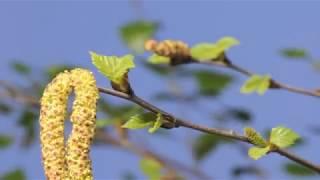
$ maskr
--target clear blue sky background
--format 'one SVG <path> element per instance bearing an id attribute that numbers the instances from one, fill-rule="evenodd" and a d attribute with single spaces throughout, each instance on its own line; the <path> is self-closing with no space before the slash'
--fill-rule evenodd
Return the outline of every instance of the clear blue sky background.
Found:
<path id="1" fill-rule="evenodd" d="M 313 1 L 304 2 L 274 1 L 266 2 L 243 1 L 239 2 L 219 1 L 190 1 L 186 2 L 174 1 L 143 2 L 143 10 L 142 15 L 148 19 L 160 21 L 162 26 L 158 34 L 159 39 L 180 39 L 192 44 L 204 41 L 214 41 L 227 34 L 240 39 L 241 45 L 231 50 L 228 54 L 235 63 L 259 73 L 268 73 L 276 79 L 290 84 L 308 88 L 319 88 L 320 80 L 319 73 L 315 71 L 306 63 L 286 60 L 279 55 L 279 49 L 290 46 L 307 48 L 316 57 L 320 57 L 319 49 L 320 45 L 319 2 Z M 106 54 L 122 55 L 129 52 L 119 38 L 118 28 L 122 25 L 139 17 L 135 8 L 128 2 L 79 1 L 59 2 L 47 1 L 43 2 L 37 1 L 0 1 L 0 75 L 1 79 L 20 82 L 21 78 L 12 73 L 7 66 L 14 57 L 20 59 L 39 70 L 50 65 L 62 63 L 76 64 L 92 69 L 95 73 L 101 85 L 106 84 L 106 80 L 94 69 L 90 62 L 88 51 L 93 50 Z M 264 96 L 240 94 L 239 90 L 245 78 L 241 75 L 227 70 L 220 70 L 236 76 L 236 81 L 221 97 L 227 104 L 246 107 L 253 110 L 255 119 L 253 126 L 260 131 L 282 124 L 293 129 L 303 136 L 308 138 L 307 145 L 294 149 L 294 152 L 314 162 L 320 163 L 319 148 L 319 136 L 315 137 L 309 130 L 311 126 L 319 125 L 319 107 L 320 103 L 318 99 L 281 91 L 268 91 Z M 237 149 L 227 148 L 232 146 L 227 145 L 221 148 L 201 164 L 201 168 L 214 177 L 221 179 L 230 178 L 227 170 L 234 164 L 259 164 L 269 173 L 269 178 L 289 179 L 281 170 L 281 164 L 287 160 L 277 155 L 271 155 L 256 162 L 246 157 Z M 124 170 L 134 171 L 141 179 L 143 176 L 137 167 L 139 158 L 129 153 L 102 146 L 92 149 L 92 155 L 94 172 L 96 179 L 113 179 L 120 178 L 120 173 Z M 40 149 L 37 144 L 24 151 L 17 145 L 0 152 L 0 174 L 17 167 L 25 168 L 29 179 L 44 179 L 40 156 Z M 141 138 L 147 139 L 154 149 L 164 155 L 186 163 L 191 164 L 190 152 L 185 149 L 185 144 L 177 145 L 176 141 L 185 139 L 198 133 L 183 129 L 178 129 L 173 132 L 176 136 L 173 140 L 156 137 L 154 141 L 145 134 L 140 134 Z M 168 88 L 166 83 L 160 77 L 152 75 L 148 76 L 149 71 L 139 67 L 131 72 L 131 79 L 136 92 L 148 100 L 153 91 Z M 209 118 L 195 111 L 182 112 L 178 107 L 159 102 L 160 106 L 178 115 L 203 124 L 212 124 L 212 122 L 203 120 Z M 16 115 L 10 117 L 0 116 L 0 132 L 10 134 L 19 137 L 21 129 L 17 128 L 14 119 Z M 219 108 L 213 100 L 204 102 L 206 106 L 211 107 L 213 111 Z M 238 124 L 230 127 L 241 132 L 242 127 Z M 110 98 L 110 100 L 119 102 L 118 98 Z M 192 88 L 191 83 L 185 88 Z"/>

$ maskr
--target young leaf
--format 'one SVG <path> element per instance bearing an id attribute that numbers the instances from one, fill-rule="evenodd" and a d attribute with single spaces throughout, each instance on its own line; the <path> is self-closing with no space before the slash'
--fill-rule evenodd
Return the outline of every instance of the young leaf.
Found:
<path id="1" fill-rule="evenodd" d="M 26 75 L 30 74 L 31 70 L 31 69 L 28 65 L 21 62 L 15 61 L 11 64 L 11 65 L 14 70 L 18 73 L 22 75 Z"/>
<path id="2" fill-rule="evenodd" d="M 122 26 L 120 30 L 122 39 L 127 45 L 132 50 L 137 53 L 143 53 L 144 51 L 144 42 L 149 39 L 154 35 L 158 28 L 158 23 L 146 21 L 135 21 Z"/>
<path id="3" fill-rule="evenodd" d="M 209 71 L 195 71 L 194 74 L 197 81 L 199 90 L 201 95 L 208 96 L 215 96 L 222 92 L 231 82 L 232 80 L 232 77 L 228 75 L 224 74 L 217 73 Z"/>
<path id="4" fill-rule="evenodd" d="M 268 146 L 263 148 L 257 147 L 253 146 L 255 147 L 251 147 L 248 152 L 248 154 L 252 159 L 256 160 L 260 158 L 265 155 L 266 155 L 266 154 L 270 149 L 270 147 Z"/>
<path id="5" fill-rule="evenodd" d="M 263 95 L 268 89 L 270 85 L 270 79 L 271 79 L 269 75 L 265 75 L 263 76 L 255 74 L 256 75 L 253 75 L 247 80 L 246 81 L 243 85 L 240 90 L 240 92 L 245 94 L 249 94 L 255 91 L 260 95 Z"/>
<path id="6" fill-rule="evenodd" d="M 156 115 L 152 113 L 143 113 L 145 114 L 140 114 L 133 116 L 121 127 L 131 129 L 136 129 L 145 128 L 153 125 L 155 120 L 157 119 Z"/>
<path id="7" fill-rule="evenodd" d="M 261 81 L 258 87 L 257 88 L 257 93 L 260 95 L 262 95 L 269 89 L 270 85 L 270 79 L 271 79 L 269 75 L 264 75 L 266 76 L 262 76 Z"/>
<path id="8" fill-rule="evenodd" d="M 256 133 L 255 129 L 249 127 L 245 127 L 247 128 L 244 128 L 245 135 L 250 141 L 251 142 L 255 145 L 259 146 L 260 147 L 266 147 L 268 145 L 264 138 L 257 132 Z"/>
<path id="9" fill-rule="evenodd" d="M 284 168 L 288 174 L 296 176 L 310 176 L 315 175 L 317 174 L 313 171 L 305 167 L 298 164 L 292 163 L 286 163 L 284 166 Z"/>
<path id="10" fill-rule="evenodd" d="M 201 60 L 208 60 L 215 59 L 221 54 L 219 54 L 221 50 L 218 50 L 217 52 L 217 46 L 215 44 L 205 43 L 201 43 L 196 45 L 191 48 L 191 55 L 194 59 Z"/>
<path id="11" fill-rule="evenodd" d="M 216 44 L 219 49 L 222 49 L 220 50 L 224 52 L 226 51 L 233 46 L 238 45 L 241 43 L 236 39 L 235 38 L 226 36 L 227 37 L 224 37 L 218 40 Z"/>
<path id="12" fill-rule="evenodd" d="M 143 158 L 140 162 L 140 168 L 145 175 L 149 177 L 147 178 L 151 180 L 156 180 L 160 179 L 161 175 L 161 173 L 162 165 L 157 161 L 151 158 Z"/>
<path id="13" fill-rule="evenodd" d="M 218 40 L 215 44 L 209 43 L 201 43 L 196 45 L 191 48 L 191 55 L 194 59 L 201 60 L 212 60 L 217 59 L 220 55 L 226 51 L 231 47 L 239 44 L 239 41 L 234 38 L 230 37 L 225 37 Z"/>
<path id="14" fill-rule="evenodd" d="M 5 135 L 0 135 L 0 149 L 6 148 L 7 147 L 12 144 L 13 139 L 9 136 Z"/>
<path id="15" fill-rule="evenodd" d="M 289 147 L 290 146 L 295 143 L 295 142 L 300 136 L 296 133 L 290 129 L 282 126 L 279 126 L 275 128 L 272 128 L 270 138 L 270 142 L 276 145 L 281 148 Z"/>
<path id="16" fill-rule="evenodd" d="M 26 175 L 25 175 L 24 171 L 21 170 L 21 169 L 17 169 L 6 173 L 1 176 L 0 177 L 1 180 L 24 180 L 26 179 Z"/>
<path id="17" fill-rule="evenodd" d="M 170 63 L 170 59 L 169 57 L 161 56 L 156 54 L 152 54 L 149 58 L 148 61 L 152 64 L 168 64 Z"/>
<path id="18" fill-rule="evenodd" d="M 90 52 L 92 62 L 100 72 L 108 78 L 113 82 L 117 84 L 120 84 L 123 77 L 129 70 L 135 67 L 135 65 L 133 61 L 134 57 L 131 55 L 126 55 L 121 57 L 113 56 L 108 56 L 100 55 L 94 52 Z"/>
<path id="19" fill-rule="evenodd" d="M 306 50 L 301 48 L 284 48 L 286 49 L 282 49 L 281 52 L 282 55 L 288 58 L 303 59 L 303 58 L 305 59 L 310 57 L 310 56 Z"/>
<path id="20" fill-rule="evenodd" d="M 162 116 L 159 112 L 157 115 L 157 119 L 156 120 L 151 128 L 149 128 L 148 132 L 151 133 L 153 133 L 157 131 L 161 126 L 163 122 Z"/>

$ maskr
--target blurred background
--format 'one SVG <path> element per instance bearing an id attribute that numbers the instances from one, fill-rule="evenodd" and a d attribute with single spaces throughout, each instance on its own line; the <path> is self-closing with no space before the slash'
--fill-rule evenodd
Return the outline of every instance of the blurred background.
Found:
<path id="1" fill-rule="evenodd" d="M 240 87 L 247 78 L 231 70 L 192 64 L 174 67 L 149 64 L 147 59 L 150 54 L 143 52 L 143 42 L 152 37 L 159 40 L 170 39 L 182 40 L 191 45 L 202 42 L 214 42 L 223 36 L 232 36 L 238 39 L 241 44 L 226 53 L 234 63 L 260 74 L 269 74 L 275 79 L 288 84 L 309 89 L 319 88 L 320 58 L 320 25 L 318 21 L 320 14 L 320 3 L 316 1 L 264 1 L 260 2 L 250 1 L 142 1 L 138 0 L 120 1 L 15 1 L 0 0 L 0 180 L 44 179 L 39 142 L 39 127 L 38 123 L 39 109 L 38 101 L 45 86 L 58 72 L 75 67 L 87 68 L 93 71 L 99 86 L 110 87 L 107 79 L 97 72 L 90 59 L 89 50 L 108 55 L 116 55 L 135 54 L 136 68 L 130 72 L 130 82 L 137 95 L 169 112 L 198 124 L 214 127 L 229 128 L 241 133 L 244 126 L 251 126 L 266 135 L 271 128 L 283 124 L 302 135 L 302 140 L 290 150 L 295 153 L 315 163 L 320 163 L 319 148 L 320 125 L 318 116 L 320 103 L 318 99 L 280 90 L 270 90 L 263 97 L 255 94 L 246 95 L 240 94 Z M 148 179 L 160 168 L 163 176 L 191 179 L 317 179 L 314 173 L 276 154 L 272 154 L 255 161 L 248 157 L 247 152 L 249 145 L 224 139 L 183 128 L 168 130 L 162 129 L 154 134 L 149 134 L 146 129 L 127 131 L 119 128 L 129 117 L 143 111 L 132 103 L 106 95 L 101 95 L 98 112 L 97 135 L 91 151 L 95 179 Z M 157 162 L 141 163 L 147 157 L 153 157 Z"/>

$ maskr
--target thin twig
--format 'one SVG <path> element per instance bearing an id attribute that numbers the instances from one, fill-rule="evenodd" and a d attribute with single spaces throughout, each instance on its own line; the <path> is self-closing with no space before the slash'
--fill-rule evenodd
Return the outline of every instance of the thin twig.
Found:
<path id="1" fill-rule="evenodd" d="M 191 123 L 192 122 L 188 121 L 178 118 L 163 110 L 149 103 L 135 95 L 133 96 L 117 91 L 111 89 L 101 88 L 100 86 L 99 90 L 100 92 L 122 98 L 130 101 L 135 103 L 148 110 L 154 113 L 159 113 L 165 116 L 167 120 L 171 122 L 171 123 L 175 123 L 175 127 L 179 127 L 179 126 L 188 128 L 203 132 L 205 133 L 217 135 L 248 143 L 252 144 L 246 137 L 238 134 L 235 131 L 216 128 L 211 128 Z M 318 173 L 320 173 L 320 166 L 314 164 L 300 157 L 285 150 L 281 149 L 277 149 L 277 150 L 271 152 L 274 152 L 286 157 L 287 158 L 293 161 L 311 169 Z"/>

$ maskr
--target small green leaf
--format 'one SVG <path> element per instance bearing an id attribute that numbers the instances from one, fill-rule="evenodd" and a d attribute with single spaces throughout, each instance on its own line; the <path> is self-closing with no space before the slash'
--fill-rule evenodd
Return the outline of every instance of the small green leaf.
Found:
<path id="1" fill-rule="evenodd" d="M 194 59 L 201 60 L 208 60 L 215 59 L 220 55 L 221 51 L 220 48 L 217 52 L 217 46 L 215 44 L 205 43 L 201 43 L 196 45 L 191 48 L 191 55 Z"/>
<path id="2" fill-rule="evenodd" d="M 103 128 L 114 124 L 119 120 L 117 119 L 97 119 L 96 122 L 96 127 L 99 128 Z"/>
<path id="3" fill-rule="evenodd" d="M 152 64 L 168 64 L 170 63 L 170 59 L 169 57 L 161 56 L 156 54 L 152 54 L 148 59 L 148 61 Z"/>
<path id="4" fill-rule="evenodd" d="M 135 65 L 133 61 L 134 57 L 131 55 L 126 55 L 121 57 L 113 56 L 106 56 L 98 54 L 94 52 L 90 52 L 91 56 L 92 62 L 96 67 L 99 71 L 101 73 L 111 80 L 111 81 L 117 83 L 115 84 L 120 84 L 123 77 L 129 70 L 135 67 Z"/>
<path id="5" fill-rule="evenodd" d="M 1 180 L 25 180 L 26 178 L 26 176 L 24 172 L 20 169 L 17 169 L 6 173 L 0 177 Z"/>
<path id="6" fill-rule="evenodd" d="M 268 145 L 264 138 L 259 134 L 261 133 L 256 132 L 256 130 L 252 128 L 248 127 L 247 127 L 245 128 L 244 129 L 245 135 L 250 141 L 251 142 L 255 145 L 259 146 L 260 147 L 266 147 Z"/>
<path id="7" fill-rule="evenodd" d="M 289 147 L 290 146 L 295 143 L 295 142 L 300 136 L 296 133 L 290 129 L 282 126 L 279 126 L 275 128 L 272 128 L 270 136 L 270 142 L 276 145 L 281 148 Z"/>
<path id="8" fill-rule="evenodd" d="M 213 60 L 217 59 L 220 55 L 226 51 L 231 47 L 239 44 L 239 41 L 234 38 L 230 37 L 224 37 L 216 42 L 215 44 L 209 43 L 201 43 L 196 45 L 191 48 L 191 55 L 194 59 L 201 60 Z"/>
<path id="9" fill-rule="evenodd" d="M 122 39 L 127 45 L 130 49 L 137 53 L 143 53 L 144 51 L 144 42 L 149 39 L 153 37 L 158 28 L 158 24 L 154 22 L 144 21 L 135 21 L 122 26 L 120 30 Z"/>
<path id="10" fill-rule="evenodd" d="M 238 121 L 242 123 L 247 123 L 251 122 L 252 116 L 252 114 L 247 110 L 242 108 L 234 107 L 230 107 L 232 108 L 227 108 L 227 109 L 220 112 L 214 113 L 214 118 L 219 121 L 224 121 L 224 122 L 232 120 L 233 121 Z"/>
<path id="11" fill-rule="evenodd" d="M 122 125 L 123 128 L 134 129 L 136 129 L 145 128 L 153 125 L 155 120 L 157 119 L 156 115 L 153 113 L 149 112 L 149 113 L 140 114 L 132 116 L 124 125 Z"/>
<path id="12" fill-rule="evenodd" d="M 260 158 L 265 155 L 266 155 L 266 154 L 270 149 L 270 147 L 268 146 L 263 148 L 257 147 L 253 146 L 255 147 L 251 147 L 248 152 L 248 154 L 252 159 L 256 160 Z"/>
<path id="13" fill-rule="evenodd" d="M 281 52 L 282 55 L 288 58 L 301 59 L 305 58 L 305 59 L 310 57 L 310 56 L 307 51 L 307 50 L 300 48 L 284 48 L 286 49 L 282 49 Z"/>
<path id="14" fill-rule="evenodd" d="M 27 109 L 23 110 L 18 120 L 18 125 L 22 127 L 24 130 L 23 141 L 23 145 L 27 146 L 31 144 L 35 138 L 36 136 L 36 132 L 35 128 L 36 128 L 37 119 L 39 116 L 35 112 L 28 110 L 30 109 Z"/>
<path id="15" fill-rule="evenodd" d="M 12 109 L 8 104 L 0 102 L 0 113 L 2 114 L 6 114 L 6 115 L 10 113 L 12 110 Z"/>
<path id="16" fill-rule="evenodd" d="M 215 135 L 207 134 L 201 134 L 192 142 L 194 142 L 192 145 L 192 150 L 195 160 L 200 161 L 202 160 L 211 152 L 219 146 L 217 145 L 219 145 L 223 143 L 228 142 L 227 139 L 222 138 Z"/>
<path id="17" fill-rule="evenodd" d="M 198 84 L 199 90 L 201 95 L 208 96 L 215 96 L 220 94 L 222 90 L 223 90 L 231 83 L 232 79 L 232 77 L 228 75 L 224 74 L 217 73 L 210 71 L 195 71 L 194 74 Z"/>
<path id="18" fill-rule="evenodd" d="M 223 51 L 225 51 L 232 47 L 233 46 L 238 45 L 241 43 L 238 40 L 232 37 L 227 37 L 229 36 L 225 37 L 224 37 L 220 39 L 216 42 L 217 47 L 221 49 Z"/>
<path id="19" fill-rule="evenodd" d="M 254 165 L 247 165 L 249 166 L 244 165 L 242 166 L 236 166 L 233 168 L 232 169 L 232 174 L 234 177 L 238 177 L 248 175 L 263 176 L 263 170 L 258 167 Z"/>
<path id="20" fill-rule="evenodd" d="M 12 63 L 11 62 L 11 67 L 18 73 L 22 75 L 26 75 L 30 74 L 31 70 L 29 66 L 21 62 L 15 61 Z"/>
<path id="21" fill-rule="evenodd" d="M 45 72 L 49 80 L 53 79 L 57 74 L 66 70 L 70 70 L 74 68 L 73 66 L 69 65 L 54 65 L 50 66 L 47 70 L 46 68 L 46 72 Z"/>
<path id="22" fill-rule="evenodd" d="M 255 91 L 260 95 L 262 95 L 269 89 L 270 85 L 270 81 L 271 77 L 269 75 L 265 75 L 263 76 L 255 74 L 256 75 L 252 75 L 243 85 L 240 90 L 240 92 L 245 94 L 249 94 Z"/>
<path id="23" fill-rule="evenodd" d="M 296 176 L 312 176 L 317 174 L 313 171 L 305 167 L 298 164 L 292 163 L 286 163 L 284 166 L 284 168 L 288 174 Z"/>
<path id="24" fill-rule="evenodd" d="M 11 145 L 13 141 L 12 137 L 5 135 L 1 135 L 0 133 L 0 149 L 2 149 L 6 148 Z"/>
<path id="25" fill-rule="evenodd" d="M 159 180 L 161 176 L 162 165 L 157 161 L 151 158 L 143 158 L 140 162 L 140 168 L 145 175 L 148 176 L 148 179 L 153 180 Z"/>
<path id="26" fill-rule="evenodd" d="M 148 132 L 151 133 L 153 133 L 157 131 L 161 126 L 163 122 L 162 116 L 159 112 L 157 115 L 157 119 L 156 120 L 151 128 L 149 128 Z"/>

